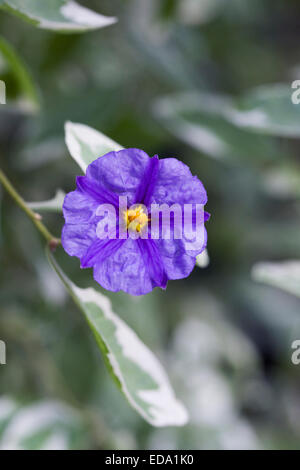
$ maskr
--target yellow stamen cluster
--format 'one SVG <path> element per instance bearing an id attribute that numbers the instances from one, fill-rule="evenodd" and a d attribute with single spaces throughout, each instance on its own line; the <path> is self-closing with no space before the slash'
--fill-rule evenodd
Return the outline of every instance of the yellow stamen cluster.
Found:
<path id="1" fill-rule="evenodd" d="M 129 229 L 133 231 L 140 232 L 145 225 L 147 224 L 149 219 L 142 206 L 136 206 L 136 207 L 128 209 L 125 213 L 125 222 L 127 229 Z"/>

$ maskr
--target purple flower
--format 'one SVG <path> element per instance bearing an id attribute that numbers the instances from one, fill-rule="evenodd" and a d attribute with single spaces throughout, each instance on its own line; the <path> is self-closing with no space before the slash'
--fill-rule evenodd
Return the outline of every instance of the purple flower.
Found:
<path id="1" fill-rule="evenodd" d="M 206 232 L 203 223 L 210 217 L 204 211 L 200 223 L 196 217 L 196 205 L 204 206 L 207 201 L 206 191 L 198 178 L 192 174 L 186 165 L 174 158 L 159 159 L 155 155 L 152 159 L 140 149 L 125 149 L 117 152 L 111 152 L 97 159 L 88 166 L 86 175 L 77 177 L 77 189 L 66 195 L 63 206 L 65 222 L 62 234 L 62 244 L 67 253 L 80 259 L 82 268 L 93 267 L 95 280 L 104 288 L 115 292 L 122 290 L 133 295 L 142 295 L 150 292 L 155 287 L 166 288 L 168 280 L 186 278 L 195 266 L 196 256 L 203 251 L 206 245 Z M 187 203 L 192 209 L 190 218 L 183 216 L 182 225 L 189 223 L 194 231 L 200 224 L 203 234 L 200 245 L 191 245 L 185 233 L 179 238 L 175 235 L 176 226 L 174 213 L 170 213 L 170 223 L 169 238 L 164 238 L 161 232 L 161 216 L 154 216 L 153 204 L 170 206 L 176 204 L 183 209 Z M 99 238 L 97 230 L 99 221 L 103 220 L 97 209 L 104 204 L 115 209 L 116 216 L 115 238 Z M 158 239 L 154 237 L 151 222 L 156 217 L 159 222 L 160 235 Z M 127 207 L 120 209 L 120 196 L 127 198 Z M 125 237 L 120 237 L 121 227 L 125 228 Z M 146 228 L 149 237 L 142 238 Z"/>

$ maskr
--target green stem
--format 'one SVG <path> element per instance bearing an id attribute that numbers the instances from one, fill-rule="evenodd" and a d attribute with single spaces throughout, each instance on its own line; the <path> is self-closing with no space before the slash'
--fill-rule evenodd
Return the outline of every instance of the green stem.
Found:
<path id="1" fill-rule="evenodd" d="M 51 249 L 55 249 L 60 243 L 60 239 L 53 236 L 46 227 L 41 221 L 40 215 L 36 213 L 29 208 L 24 200 L 20 195 L 15 189 L 12 184 L 0 168 L 0 181 L 4 187 L 16 203 L 26 214 L 32 221 L 36 227 L 43 236 Z"/>

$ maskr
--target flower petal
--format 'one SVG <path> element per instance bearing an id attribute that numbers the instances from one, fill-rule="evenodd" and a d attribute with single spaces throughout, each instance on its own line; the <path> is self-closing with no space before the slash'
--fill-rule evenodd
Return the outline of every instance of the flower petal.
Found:
<path id="1" fill-rule="evenodd" d="M 84 224 L 90 222 L 95 214 L 96 211 L 99 204 L 95 199 L 88 194 L 78 190 L 69 193 L 65 196 L 63 204 L 63 213 L 66 223 L 73 224 Z"/>
<path id="2" fill-rule="evenodd" d="M 159 160 L 159 171 L 150 203 L 154 203 L 161 204 L 165 203 L 170 205 L 177 203 L 181 205 L 194 203 L 204 205 L 207 203 L 207 195 L 204 186 L 197 176 L 193 176 L 187 165 L 174 158 L 167 158 L 165 159 Z"/>
<path id="3" fill-rule="evenodd" d="M 148 270 L 153 286 L 153 288 L 156 287 L 166 288 L 168 279 L 167 275 L 164 269 L 164 267 L 158 247 L 154 240 L 149 239 L 145 239 L 139 238 L 137 241 L 145 266 L 147 266 Z"/>
<path id="4" fill-rule="evenodd" d="M 152 196 L 156 183 L 158 177 L 159 165 L 159 161 L 158 156 L 155 156 L 151 158 L 150 157 L 147 167 L 143 176 L 140 182 L 140 184 L 135 195 L 135 203 L 141 203 L 148 206 Z"/>
<path id="5" fill-rule="evenodd" d="M 99 182 L 92 181 L 86 176 L 78 176 L 76 179 L 77 187 L 80 191 L 88 195 L 92 198 L 99 204 L 110 204 L 114 206 L 118 210 L 119 205 L 119 201 L 118 196 L 106 188 L 101 186 Z"/>
<path id="6" fill-rule="evenodd" d="M 104 288 L 116 292 L 122 290 L 132 295 L 143 295 L 152 291 L 154 286 L 147 265 L 136 240 L 128 238 L 118 250 L 109 257 L 102 261 L 94 265 L 94 279 Z"/>
<path id="7" fill-rule="evenodd" d="M 82 223 L 74 224 L 68 224 L 70 223 L 64 225 L 62 232 L 62 245 L 65 251 L 71 256 L 75 256 L 79 258 L 85 255 L 89 247 L 95 238 L 95 228 L 93 224 Z"/>
<path id="8" fill-rule="evenodd" d="M 138 149 L 125 149 L 115 152 L 111 152 L 97 159 L 88 166 L 86 174 L 87 178 L 94 183 L 99 184 L 104 188 L 118 196 L 123 195 L 128 197 L 129 206 L 134 203 L 134 197 L 139 186 L 144 177 L 150 158 L 146 153 Z"/>
<path id="9" fill-rule="evenodd" d="M 127 240 L 113 239 L 105 238 L 107 239 L 97 239 L 92 242 L 89 247 L 85 254 L 81 259 L 81 267 L 83 268 L 92 267 L 96 264 L 103 262 L 107 258 L 114 255 L 117 251 L 123 244 Z"/>
<path id="10" fill-rule="evenodd" d="M 159 250 L 163 267 L 168 279 L 172 280 L 179 279 L 187 277 L 191 273 L 195 266 L 196 257 L 188 254 L 185 249 L 184 244 L 182 240 L 157 240 L 156 242 Z"/>

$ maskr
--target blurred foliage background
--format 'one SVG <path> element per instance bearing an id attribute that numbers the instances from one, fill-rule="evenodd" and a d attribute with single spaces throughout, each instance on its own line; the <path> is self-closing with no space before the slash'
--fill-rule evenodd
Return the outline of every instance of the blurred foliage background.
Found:
<path id="1" fill-rule="evenodd" d="M 15 48 L 37 88 L 34 92 L 25 85 L 25 94 L 36 103 L 34 107 L 17 98 L 24 93 L 24 84 L 17 69 L 1 62 L 0 77 L 7 85 L 8 101 L 0 110 L 0 163 L 27 201 L 51 199 L 57 189 L 73 190 L 78 168 L 69 156 L 64 143 L 64 122 L 68 120 L 89 124 L 125 146 L 142 148 L 150 155 L 180 158 L 204 182 L 209 198 L 207 209 L 212 215 L 208 228 L 210 265 L 205 269 L 196 268 L 188 279 L 170 282 L 166 292 L 156 290 L 142 299 L 122 294 L 110 295 L 114 308 L 160 358 L 167 370 L 177 393 L 190 412 L 190 423 L 182 428 L 155 429 L 146 423 L 129 407 L 109 377 L 87 325 L 47 264 L 41 241 L 33 226 L 2 190 L 0 196 L 1 211 L 0 256 L 0 338 L 7 343 L 7 364 L 0 367 L 0 433 L 10 416 L 14 418 L 0 445 L 13 446 L 20 437 L 27 438 L 26 447 L 82 448 L 141 449 L 279 449 L 300 448 L 300 368 L 291 363 L 291 342 L 300 337 L 299 299 L 274 288 L 254 282 L 251 276 L 252 265 L 263 260 L 300 258 L 299 215 L 300 148 L 297 140 L 245 130 L 207 112 L 204 99 L 226 94 L 236 99 L 256 86 L 291 82 L 300 77 L 299 36 L 299 2 L 295 0 L 100 0 L 91 0 L 80 3 L 106 15 L 119 17 L 118 24 L 83 34 L 62 34 L 41 30 L 2 11 L 0 17 L 1 36 Z M 60 250 L 58 256 L 65 271 L 81 286 L 95 285 L 90 270 L 81 271 L 77 260 L 69 258 Z M 202 109 L 197 107 L 197 99 L 189 112 L 178 115 L 176 94 L 202 93 Z M 49 214 L 44 219 L 58 236 L 63 222 L 61 215 Z M 283 119 L 284 107 L 277 107 L 275 119 Z M 164 102 L 171 95 L 174 109 Z"/>

